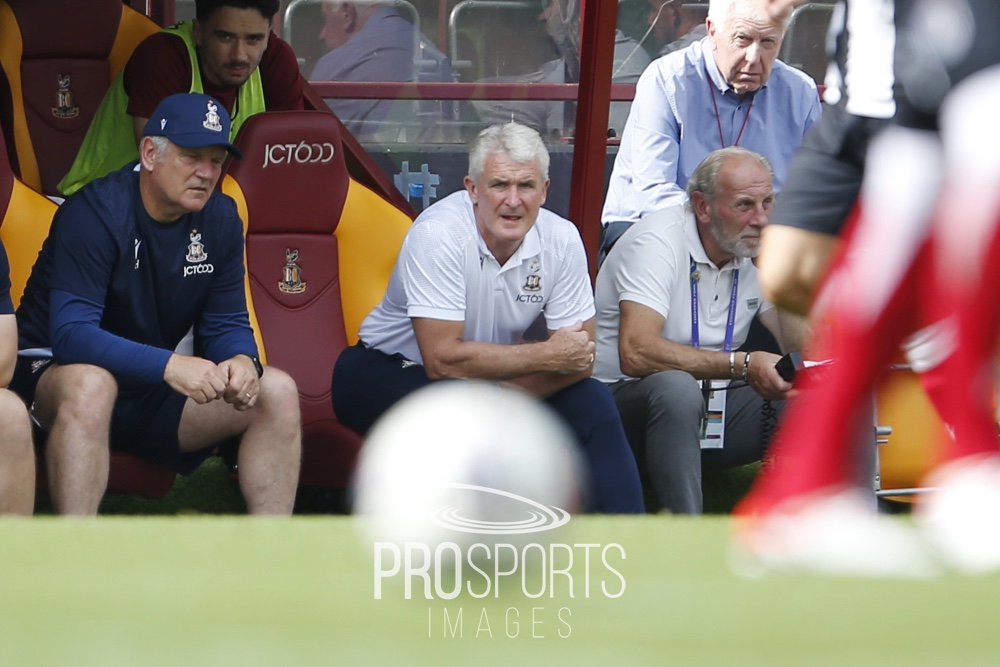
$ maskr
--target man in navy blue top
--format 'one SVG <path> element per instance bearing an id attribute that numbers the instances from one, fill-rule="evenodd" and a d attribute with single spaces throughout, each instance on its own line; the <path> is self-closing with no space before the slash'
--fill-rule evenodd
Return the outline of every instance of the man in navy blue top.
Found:
<path id="1" fill-rule="evenodd" d="M 251 513 L 290 513 L 294 499 L 300 460 L 300 422 L 297 387 L 286 373 L 260 366 L 245 302 L 242 224 L 232 199 L 214 190 L 227 152 L 240 158 L 238 150 L 228 142 L 230 119 L 223 105 L 202 93 L 183 93 L 164 98 L 144 127 L 139 160 L 88 185 L 63 203 L 33 270 L 17 315 L 20 326 L 19 357 L 12 388 L 30 403 L 37 422 L 48 432 L 45 457 L 55 509 L 66 514 L 95 514 L 107 485 L 110 449 L 123 449 L 186 474 L 192 472 L 221 440 L 240 437 L 239 465 L 241 489 Z"/>
<path id="2" fill-rule="evenodd" d="M 9 265 L 7 255 L 2 244 L 0 244 L 0 388 L 0 463 L 0 514 L 16 514 L 29 515 L 33 512 L 35 483 L 35 464 L 31 433 L 31 422 L 24 404 L 16 394 L 6 388 L 14 372 L 17 348 L 17 330 L 13 304 L 10 293 Z"/>

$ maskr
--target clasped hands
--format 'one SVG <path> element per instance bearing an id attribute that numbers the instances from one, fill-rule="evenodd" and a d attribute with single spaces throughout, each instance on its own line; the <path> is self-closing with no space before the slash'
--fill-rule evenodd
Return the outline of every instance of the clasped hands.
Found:
<path id="1" fill-rule="evenodd" d="M 237 355 L 218 364 L 204 358 L 175 354 L 171 355 L 164 372 L 164 380 L 175 390 L 202 405 L 221 398 L 241 411 L 249 409 L 256 403 L 260 388 L 258 375 L 252 360 L 246 355 Z"/>

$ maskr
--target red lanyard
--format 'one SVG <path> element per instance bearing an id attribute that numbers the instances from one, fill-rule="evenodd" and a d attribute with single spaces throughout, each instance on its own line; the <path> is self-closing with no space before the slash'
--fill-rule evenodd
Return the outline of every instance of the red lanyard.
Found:
<path id="1" fill-rule="evenodd" d="M 707 80 L 712 98 L 718 129 L 721 146 L 723 148 L 727 147 L 722 130 L 720 114 L 718 108 L 715 95 L 714 86 L 710 76 Z M 748 121 L 752 108 L 755 95 L 751 95 L 750 102 L 744 119 L 733 145 L 736 146 L 738 145 Z"/>

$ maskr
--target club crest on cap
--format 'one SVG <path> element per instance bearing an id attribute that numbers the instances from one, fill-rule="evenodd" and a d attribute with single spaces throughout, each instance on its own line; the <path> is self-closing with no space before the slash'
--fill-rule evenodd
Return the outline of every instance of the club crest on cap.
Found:
<path id="1" fill-rule="evenodd" d="M 224 147 L 230 154 L 237 158 L 241 158 L 241 152 L 228 140 L 231 129 L 230 115 L 222 104 L 202 93 L 178 93 L 169 96 L 160 101 L 153 115 L 146 124 L 143 131 L 143 136 L 162 136 L 181 148 L 193 149 L 214 146 Z"/>
<path id="2" fill-rule="evenodd" d="M 213 131 L 220 132 L 223 130 L 220 120 L 219 114 L 217 113 L 218 107 L 213 101 L 209 100 L 207 103 L 207 110 L 206 117 L 203 123 L 202 123 L 205 128 Z"/>

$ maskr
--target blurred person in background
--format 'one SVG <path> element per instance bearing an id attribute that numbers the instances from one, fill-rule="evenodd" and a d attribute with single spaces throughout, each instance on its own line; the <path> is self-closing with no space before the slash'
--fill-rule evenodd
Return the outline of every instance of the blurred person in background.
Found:
<path id="1" fill-rule="evenodd" d="M 649 8 L 646 21 L 652 32 L 660 56 L 685 48 L 707 36 L 707 29 L 703 13 L 694 8 L 685 7 L 680 0 L 648 0 Z"/>
<path id="2" fill-rule="evenodd" d="M 580 0 L 550 0 L 538 18 L 543 21 L 560 57 L 545 63 L 535 72 L 527 75 L 494 77 L 483 80 L 489 82 L 506 82 L 558 84 L 579 82 L 580 64 Z M 517 122 L 533 128 L 545 137 L 572 136 L 575 130 L 575 103 L 551 100 L 515 101 L 501 100 L 484 100 L 473 103 L 481 119 L 489 123 Z M 637 41 L 627 36 L 620 29 L 616 29 L 612 78 L 612 83 L 636 83 L 640 75 L 650 62 L 649 56 Z M 609 136 L 620 136 L 631 106 L 630 102 L 612 102 L 609 111 Z"/>
<path id="3" fill-rule="evenodd" d="M 344 2 L 332 0 L 321 4 L 324 21 L 319 37 L 330 50 L 319 59 L 309 78 L 314 81 L 400 82 L 412 81 L 451 81 L 450 60 L 419 34 L 416 28 L 393 7 L 386 3 L 355 0 Z M 329 98 L 325 101 L 355 137 L 361 140 L 372 140 L 398 134 L 400 125 L 413 122 L 413 110 L 418 109 L 421 116 L 436 114 L 432 122 L 442 121 L 442 104 L 437 102 L 384 99 L 349 99 Z"/>

